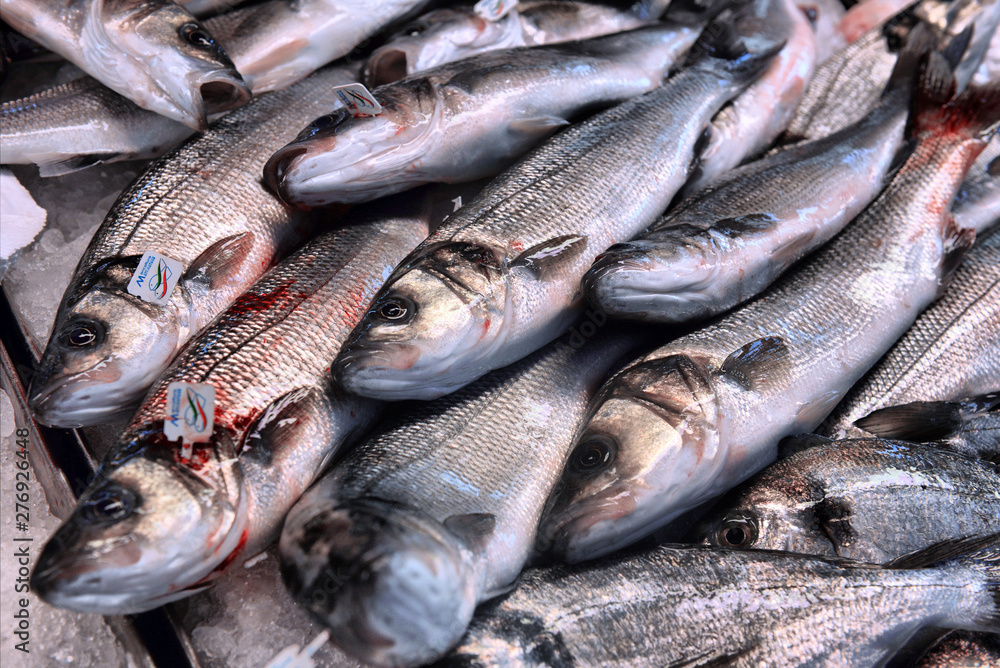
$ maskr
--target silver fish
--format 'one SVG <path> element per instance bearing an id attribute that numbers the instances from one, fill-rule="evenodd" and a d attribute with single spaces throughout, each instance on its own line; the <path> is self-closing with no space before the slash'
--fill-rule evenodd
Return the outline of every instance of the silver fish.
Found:
<path id="1" fill-rule="evenodd" d="M 376 402 L 350 397 L 332 387 L 327 365 L 392 266 L 427 234 L 426 214 L 380 214 L 329 233 L 310 242 L 258 281 L 193 342 L 151 389 L 141 407 L 107 456 L 74 512 L 52 536 L 40 556 L 31 579 L 32 588 L 52 604 L 77 611 L 119 614 L 146 610 L 198 591 L 232 564 L 255 554 L 276 537 L 284 516 L 341 445 L 363 432 L 379 414 Z M 164 435 L 171 382 L 203 383 L 215 388 L 214 423 L 209 442 L 192 444 L 190 453 Z"/>
<path id="2" fill-rule="evenodd" d="M 508 590 L 532 553 L 539 514 L 563 464 L 591 397 L 618 360 L 634 349 L 641 336 L 607 328 L 588 340 L 567 337 L 431 405 L 421 405 L 399 412 L 373 437 L 358 446 L 296 504 L 285 523 L 280 544 L 285 579 L 296 599 L 331 628 L 331 640 L 357 659 L 378 665 L 419 665 L 441 656 L 460 639 L 478 603 Z M 324 588 L 335 580 L 336 590 Z"/>
<path id="3" fill-rule="evenodd" d="M 0 17 L 26 36 L 63 56 L 109 87 L 142 107 L 163 115 L 199 131 L 206 130 L 209 115 L 241 107 L 250 101 L 251 94 L 226 54 L 193 16 L 170 0 L 77 0 L 67 3 L 56 0 L 5 0 L 0 8 Z"/>
<path id="4" fill-rule="evenodd" d="M 952 206 L 952 212 L 958 226 L 976 230 L 978 236 L 983 236 L 1000 224 L 1000 136 L 994 136 L 990 143 L 972 166 Z"/>
<path id="5" fill-rule="evenodd" d="M 527 0 L 519 3 L 498 21 L 485 20 L 473 11 L 472 6 L 459 6 L 434 10 L 410 22 L 391 37 L 389 43 L 372 52 L 364 69 L 364 82 L 370 86 L 379 86 L 446 63 L 471 57 L 490 50 L 549 44 L 590 38 L 633 29 L 654 21 L 662 14 L 670 0 L 641 0 L 627 9 L 591 2 L 548 0 Z"/>
<path id="6" fill-rule="evenodd" d="M 259 174 L 271 146 L 277 148 L 289 140 L 297 125 L 338 103 L 330 87 L 356 80 L 357 67 L 335 66 L 283 91 L 259 98 L 251 105 L 222 119 L 212 129 L 178 148 L 154 164 L 119 197 L 84 254 L 57 313 L 54 329 L 29 392 L 32 409 L 40 422 L 64 427 L 97 424 L 130 409 L 186 342 L 213 319 L 301 239 L 308 225 L 260 183 Z M 142 300 L 125 290 L 145 251 L 154 251 L 182 264 L 182 274 L 165 305 Z"/>
<path id="7" fill-rule="evenodd" d="M 574 457 L 595 462 L 587 472 L 566 469 L 561 493 L 552 498 L 540 532 L 555 541 L 554 555 L 574 562 L 600 556 L 643 537 L 684 512 L 724 492 L 775 460 L 780 438 L 815 429 L 853 384 L 884 354 L 940 292 L 942 286 L 972 244 L 973 233 L 956 229 L 947 210 L 967 169 L 1000 119 L 1000 86 L 969 90 L 956 98 L 948 64 L 935 51 L 922 69 L 914 108 L 918 146 L 879 198 L 844 232 L 756 300 L 733 311 L 708 326 L 673 341 L 631 364 L 605 385 L 580 436 Z"/>
<path id="8" fill-rule="evenodd" d="M 599 256 L 582 281 L 590 302 L 613 317 L 659 322 L 688 322 L 721 313 L 759 294 L 794 263 L 829 240 L 864 209 L 882 190 L 894 161 L 904 145 L 904 132 L 912 88 L 907 84 L 888 93 L 879 106 L 863 120 L 827 138 L 805 143 L 734 170 L 712 189 L 693 196 L 672 209 L 635 240 L 613 246 Z"/>
<path id="9" fill-rule="evenodd" d="M 984 460 L 967 457 L 935 446 L 872 438 L 824 442 L 804 449 L 776 463 L 724 496 L 696 530 L 696 542 L 723 547 L 778 550 L 824 556 L 838 556 L 873 563 L 883 563 L 943 541 L 995 531 L 1000 511 L 1000 467 Z"/>
<path id="10" fill-rule="evenodd" d="M 865 667 L 879 665 L 922 628 L 933 626 L 992 632 L 1000 630 L 997 589 L 999 547 L 996 535 L 932 548 L 885 567 L 787 553 L 724 550 L 704 547 L 669 546 L 584 567 L 527 571 L 512 594 L 480 610 L 462 643 L 437 667 L 444 668 L 499 666 L 698 666 Z"/>
<path id="11" fill-rule="evenodd" d="M 264 171 L 265 179 L 287 202 L 307 206 L 362 202 L 431 182 L 464 182 L 495 175 L 574 118 L 596 108 L 606 107 L 655 89 L 695 42 L 708 18 L 694 14 L 682 22 L 657 24 L 627 32 L 566 44 L 494 51 L 433 69 L 376 89 L 372 92 L 383 108 L 379 116 L 354 116 L 346 109 L 316 120 L 294 141 L 270 157 Z"/>
<path id="12" fill-rule="evenodd" d="M 751 57 L 733 47 L 730 33 L 710 26 L 693 62 L 658 89 L 594 116 L 552 138 L 491 182 L 478 196 L 449 219 L 395 271 L 333 367 L 340 383 L 351 392 L 386 398 L 434 398 L 457 389 L 490 371 L 519 359 L 564 333 L 582 309 L 578 283 L 596 255 L 612 244 L 629 238 L 656 219 L 686 178 L 698 138 L 714 113 L 749 83 L 771 59 L 775 49 Z"/>
<path id="13" fill-rule="evenodd" d="M 921 315 L 913 325 L 857 385 L 846 396 L 818 430 L 821 434 L 838 438 L 863 435 L 852 423 L 878 409 L 916 401 L 946 401 L 985 393 L 1000 389 L 1000 233 L 996 233 L 973 248 L 942 297 Z"/>

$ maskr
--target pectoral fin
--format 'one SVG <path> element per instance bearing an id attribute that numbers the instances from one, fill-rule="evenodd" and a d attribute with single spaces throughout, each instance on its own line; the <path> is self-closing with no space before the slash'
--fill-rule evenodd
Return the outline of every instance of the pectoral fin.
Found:
<path id="1" fill-rule="evenodd" d="M 727 357 L 719 369 L 722 373 L 747 390 L 760 390 L 770 382 L 771 377 L 787 364 L 789 351 L 783 339 L 776 336 L 766 336 L 748 343 Z"/>
<path id="2" fill-rule="evenodd" d="M 195 259 L 185 274 L 183 280 L 201 282 L 212 288 L 235 278 L 249 254 L 255 241 L 255 235 L 249 231 L 221 239 L 213 244 Z"/>
<path id="3" fill-rule="evenodd" d="M 577 260 L 587 247 L 587 237 L 583 235 L 566 235 L 547 240 L 524 251 L 510 263 L 510 267 L 523 267 L 530 270 L 537 280 L 544 280 L 567 267 Z"/>

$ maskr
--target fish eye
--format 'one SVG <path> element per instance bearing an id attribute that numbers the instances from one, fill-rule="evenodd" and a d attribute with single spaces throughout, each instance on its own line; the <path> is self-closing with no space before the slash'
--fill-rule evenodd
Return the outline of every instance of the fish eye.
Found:
<path id="1" fill-rule="evenodd" d="M 721 525 L 717 534 L 717 538 L 719 545 L 726 547 L 741 548 L 746 548 L 752 546 L 756 541 L 758 537 L 758 530 L 755 522 L 748 518 L 739 517 L 725 520 Z"/>
<path id="2" fill-rule="evenodd" d="M 416 37 L 425 32 L 427 26 L 421 23 L 413 23 L 404 31 L 407 37 Z"/>
<path id="3" fill-rule="evenodd" d="M 65 329 L 61 338 L 64 345 L 75 348 L 81 348 L 96 345 L 102 337 L 102 332 L 100 327 L 95 323 L 87 321 L 77 321 L 69 324 Z"/>
<path id="4" fill-rule="evenodd" d="M 391 297 L 382 301 L 376 312 L 379 318 L 386 321 L 401 324 L 409 321 L 415 312 L 415 306 L 410 300 L 400 297 Z"/>
<path id="5" fill-rule="evenodd" d="M 182 39 L 194 46 L 202 49 L 213 50 L 217 48 L 215 43 L 211 36 L 200 26 L 194 23 L 187 23 L 180 27 L 178 32 Z"/>
<path id="6" fill-rule="evenodd" d="M 809 5 L 800 7 L 801 10 L 807 19 L 810 23 L 812 27 L 816 26 L 819 16 L 819 9 L 815 6 Z"/>
<path id="7" fill-rule="evenodd" d="M 614 460 L 617 448 L 613 440 L 604 436 L 591 436 L 582 442 L 573 453 L 570 460 L 570 469 L 579 474 L 594 474 L 607 468 Z"/>
<path id="8" fill-rule="evenodd" d="M 116 521 L 127 517 L 133 513 L 136 507 L 136 497 L 134 493 L 124 488 L 116 486 L 102 489 L 96 492 L 86 500 L 81 508 L 82 515 L 87 521 L 95 523 Z"/>

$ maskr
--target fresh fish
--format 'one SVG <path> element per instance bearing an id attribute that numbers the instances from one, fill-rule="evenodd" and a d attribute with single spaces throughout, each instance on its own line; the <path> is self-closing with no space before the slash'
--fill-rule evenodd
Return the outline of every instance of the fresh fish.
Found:
<path id="1" fill-rule="evenodd" d="M 813 27 L 793 0 L 751 0 L 738 10 L 734 23 L 738 34 L 750 36 L 749 44 L 753 45 L 756 39 L 770 44 L 783 42 L 784 46 L 765 72 L 750 86 L 720 111 L 711 124 L 707 145 L 700 155 L 695 173 L 683 191 L 687 193 L 698 192 L 747 159 L 763 151 L 787 126 L 816 65 L 816 43 Z"/>
<path id="2" fill-rule="evenodd" d="M 365 65 L 364 80 L 370 86 L 379 86 L 446 63 L 471 57 L 490 50 L 549 44 L 590 38 L 633 29 L 655 21 L 664 11 L 670 0 L 641 0 L 627 9 L 593 2 L 546 0 L 527 0 L 519 3 L 498 21 L 485 20 L 473 11 L 473 6 L 460 6 L 433 10 L 412 21 L 390 38 L 389 43 L 373 52 Z"/>
<path id="3" fill-rule="evenodd" d="M 975 229 L 980 237 L 1000 224 L 1000 136 L 994 136 L 990 143 L 972 166 L 952 206 L 952 212 L 959 227 Z"/>
<path id="4" fill-rule="evenodd" d="M 31 586 L 49 603 L 76 611 L 121 614 L 146 610 L 199 590 L 236 561 L 254 555 L 275 537 L 288 510 L 320 472 L 340 445 L 367 429 L 378 413 L 377 403 L 348 396 L 333 387 L 326 368 L 390 269 L 428 233 L 426 214 L 382 212 L 319 237 L 285 260 L 255 284 L 198 337 L 156 383 L 118 441 L 109 452 L 71 517 L 56 531 L 43 550 L 31 578 Z M 179 441 L 168 441 L 164 431 L 169 415 L 169 385 L 174 382 L 203 383 L 215 388 L 214 423 L 208 443 L 192 443 L 187 454 Z"/>
<path id="5" fill-rule="evenodd" d="M 694 546 L 668 546 L 592 565 L 525 572 L 513 594 L 480 610 L 462 643 L 438 667 L 445 668 L 500 666 L 783 666 L 863 667 L 879 665 L 917 631 L 930 626 L 992 632 L 1000 630 L 998 586 L 1000 549 L 996 536 L 939 546 L 910 556 L 886 568 L 843 560 L 774 552 L 736 551 Z M 963 557 L 954 554 L 985 544 Z"/>
<path id="6" fill-rule="evenodd" d="M 303 206 L 363 202 L 430 182 L 464 182 L 495 175 L 574 118 L 596 108 L 606 107 L 655 89 L 691 48 L 708 19 L 704 14 L 682 14 L 680 22 L 663 23 L 631 31 L 568 44 L 493 51 L 434 69 L 376 89 L 373 94 L 383 108 L 378 116 L 353 116 L 347 108 L 315 120 L 297 139 L 272 156 L 265 167 L 265 180 L 288 202 Z"/>
<path id="7" fill-rule="evenodd" d="M 109 87 L 142 107 L 163 115 L 199 131 L 206 130 L 208 116 L 244 106 L 252 95 L 226 54 L 192 15 L 169 0 L 78 0 L 68 3 L 57 0 L 4 0 L 0 9 L 0 17 L 26 36 L 63 56 Z"/>
<path id="8" fill-rule="evenodd" d="M 1000 464 L 1000 379 L 997 380 L 997 392 L 952 402 L 929 402 L 921 401 L 880 409 L 855 422 L 855 426 L 865 432 L 888 438 L 894 438 L 920 442 L 932 442 L 937 446 L 951 449 L 969 456 L 990 460 Z"/>
<path id="9" fill-rule="evenodd" d="M 357 67 L 335 66 L 283 91 L 263 96 L 246 108 L 225 117 L 203 135 L 196 137 L 155 163 L 119 197 L 83 255 L 57 313 L 54 329 L 30 388 L 30 404 L 39 422 L 66 427 L 96 424 L 129 410 L 187 341 L 211 321 L 304 236 L 305 222 L 260 183 L 259 173 L 268 154 L 288 141 L 301 123 L 338 103 L 331 87 L 356 80 Z M 182 264 L 182 273 L 165 306 L 138 298 L 126 289 L 145 251 L 154 251 Z"/>
<path id="10" fill-rule="evenodd" d="M 876 109 L 864 119 L 827 138 L 805 143 L 732 171 L 713 188 L 693 196 L 672 209 L 635 240 L 615 245 L 600 255 L 583 279 L 584 290 L 592 304 L 612 317 L 661 322 L 687 322 L 722 313 L 760 293 L 799 259 L 828 241 L 867 206 L 881 191 L 904 144 L 904 135 L 917 57 L 900 59 L 909 76 L 899 73 L 899 86 L 890 91 Z"/>
<path id="11" fill-rule="evenodd" d="M 642 338 L 619 329 L 606 328 L 589 339 L 569 336 L 431 405 L 419 404 L 397 413 L 376 435 L 355 448 L 295 506 L 285 523 L 280 544 L 285 580 L 297 600 L 331 628 L 331 640 L 357 659 L 378 665 L 419 665 L 439 657 L 459 641 L 478 603 L 508 590 L 532 553 L 539 514 L 561 470 L 591 397 L 618 360 L 631 351 Z M 332 581 L 339 582 L 335 592 L 325 588 Z"/>
<path id="12" fill-rule="evenodd" d="M 776 49 L 750 57 L 732 44 L 729 32 L 709 26 L 690 64 L 658 89 L 614 107 L 558 134 L 491 182 L 473 201 L 462 207 L 397 268 L 332 368 L 341 384 L 351 392 L 386 398 L 434 398 L 458 389 L 489 371 L 519 359 L 565 332 L 582 309 L 578 283 L 596 255 L 609 246 L 635 235 L 663 211 L 687 176 L 698 138 L 716 110 L 741 90 L 766 66 Z"/>
<path id="13" fill-rule="evenodd" d="M 942 297 L 927 310 L 858 384 L 846 396 L 818 430 L 821 434 L 838 438 L 865 435 L 852 426 L 855 421 L 878 409 L 918 401 L 944 401 L 982 394 L 1000 389 L 1000 234 L 993 234 L 971 251 Z"/>
<path id="14" fill-rule="evenodd" d="M 984 460 L 967 457 L 935 446 L 872 438 L 829 441 L 802 450 L 776 463 L 727 494 L 696 530 L 697 542 L 722 547 L 777 550 L 824 556 L 837 556 L 873 563 L 883 563 L 943 541 L 996 531 L 1000 509 L 1000 467 Z M 821 439 L 809 435 L 800 440 Z"/>
<path id="15" fill-rule="evenodd" d="M 592 462 L 592 466 L 565 470 L 561 492 L 552 498 L 540 531 L 554 541 L 554 555 L 574 562 L 602 555 L 642 538 L 684 512 L 724 492 L 775 460 L 780 438 L 815 429 L 847 391 L 876 362 L 939 294 L 942 286 L 972 244 L 973 233 L 956 229 L 947 211 L 965 173 L 1000 120 L 1000 85 L 969 91 L 954 99 L 954 80 L 943 57 L 934 52 L 921 68 L 914 114 L 917 147 L 881 196 L 839 236 L 763 295 L 704 328 L 681 337 L 629 365 L 602 388 L 570 462 Z"/>
<path id="16" fill-rule="evenodd" d="M 989 668 L 1000 664 L 1000 635 L 993 634 L 962 632 L 955 632 L 947 637 L 932 649 L 916 664 L 916 668 Z"/>

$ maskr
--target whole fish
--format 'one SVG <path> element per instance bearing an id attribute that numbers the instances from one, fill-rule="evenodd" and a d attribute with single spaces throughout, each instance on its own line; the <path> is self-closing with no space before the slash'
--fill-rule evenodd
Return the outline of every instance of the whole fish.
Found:
<path id="1" fill-rule="evenodd" d="M 391 267 L 427 234 L 426 214 L 389 210 L 312 240 L 257 282 L 196 339 L 158 381 L 107 456 L 74 512 L 46 543 L 31 578 L 32 588 L 53 605 L 83 612 L 122 614 L 146 610 L 196 592 L 236 561 L 253 556 L 275 537 L 287 512 L 340 446 L 365 430 L 379 413 L 376 402 L 351 397 L 334 388 L 327 372 L 328 363 Z M 172 382 L 203 383 L 214 388 L 214 424 L 209 441 L 190 444 L 190 452 L 165 436 Z M 189 391 L 203 395 L 203 386 Z"/>
<path id="2" fill-rule="evenodd" d="M 351 392 L 386 398 L 434 398 L 458 389 L 489 371 L 517 360 L 564 333 L 582 309 L 578 283 L 595 256 L 609 246 L 635 235 L 663 211 L 687 176 L 699 135 L 719 108 L 752 81 L 774 54 L 775 48 L 750 57 L 722 27 L 709 26 L 689 65 L 659 88 L 574 125 L 536 149 L 491 182 L 474 200 L 462 207 L 397 268 L 333 367 L 340 383 Z"/>
<path id="3" fill-rule="evenodd" d="M 975 229 L 978 236 L 983 236 L 1000 224 L 1000 136 L 995 136 L 970 169 L 952 207 L 952 212 L 959 227 Z"/>
<path id="4" fill-rule="evenodd" d="M 264 169 L 265 180 L 289 203 L 308 206 L 366 201 L 431 182 L 464 182 L 495 175 L 574 118 L 596 108 L 606 107 L 657 88 L 697 39 L 708 18 L 703 14 L 685 14 L 679 20 L 569 44 L 499 50 L 442 66 L 375 89 L 372 94 L 383 107 L 377 116 L 353 116 L 347 108 L 316 120 L 294 141 L 271 157 Z"/>
<path id="5" fill-rule="evenodd" d="M 209 115 L 237 108 L 249 102 L 251 94 L 226 54 L 193 16 L 170 0 L 76 0 L 69 2 L 54 0 L 5 0 L 0 6 L 0 17 L 24 35 L 63 56 L 109 87 L 142 107 L 163 115 L 199 131 L 205 131 Z"/>
<path id="6" fill-rule="evenodd" d="M 554 541 L 554 555 L 574 562 L 605 554 L 645 536 L 682 513 L 722 493 L 774 461 L 781 437 L 814 430 L 842 397 L 891 346 L 936 297 L 972 243 L 974 233 L 956 229 L 947 210 L 966 172 L 1000 119 L 1000 85 L 970 90 L 956 98 L 949 65 L 934 51 L 921 68 L 914 113 L 917 147 L 880 197 L 840 235 L 758 299 L 632 363 L 605 385 L 591 409 L 591 419 L 582 431 L 558 495 L 553 496 L 540 532 Z"/>
<path id="7" fill-rule="evenodd" d="M 945 401 L 1000 390 L 1000 234 L 994 234 L 973 248 L 942 297 L 922 314 L 913 325 L 857 385 L 846 396 L 818 430 L 821 434 L 838 438 L 864 435 L 852 426 L 855 421 L 878 409 L 918 401 Z"/>
<path id="8" fill-rule="evenodd" d="M 830 441 L 807 448 L 773 464 L 723 497 L 696 530 L 696 542 L 723 547 L 778 550 L 824 556 L 837 556 L 873 563 L 883 563 L 943 541 L 995 531 L 1000 513 L 1000 467 L 984 460 L 972 458 L 934 446 L 872 438 Z"/>
<path id="9" fill-rule="evenodd" d="M 1000 630 L 997 583 L 1000 576 L 998 539 L 994 536 L 931 548 L 884 568 L 843 560 L 774 552 L 735 551 L 693 546 L 669 546 L 592 565 L 527 571 L 512 594 L 481 609 L 462 642 L 438 667 L 443 668 L 499 666 L 783 666 L 863 667 L 879 665 L 920 629 L 932 626 L 992 632 Z"/>
<path id="10" fill-rule="evenodd" d="M 590 38 L 637 28 L 656 20 L 669 4 L 669 0 L 640 0 L 630 7 L 624 8 L 593 2 L 546 0 L 527 0 L 518 3 L 503 17 L 496 21 L 485 20 L 469 6 L 458 6 L 431 11 L 410 22 L 391 37 L 389 43 L 371 53 L 364 70 L 364 82 L 370 86 L 379 86 L 446 63 L 467 58 L 490 50 L 549 44 Z"/>
<path id="11" fill-rule="evenodd" d="M 710 126 L 707 144 L 699 157 L 695 173 L 684 189 L 684 193 L 695 193 L 716 181 L 725 173 L 770 145 L 789 123 L 798 101 L 813 74 L 817 55 L 816 40 L 813 27 L 793 0 L 751 0 L 736 10 L 734 25 L 739 34 L 750 36 L 750 40 L 761 40 L 767 43 L 784 43 L 783 48 L 759 78 L 718 113 Z"/>
<path id="12" fill-rule="evenodd" d="M 419 665 L 441 656 L 461 638 L 477 603 L 507 591 L 532 553 L 539 514 L 564 462 L 589 400 L 618 360 L 634 348 L 641 336 L 607 328 L 588 340 L 567 337 L 430 405 L 421 404 L 401 411 L 374 436 L 358 446 L 296 504 L 285 523 L 280 544 L 285 580 L 298 601 L 331 628 L 331 640 L 357 659 L 378 665 Z M 325 584 L 336 579 L 337 591 L 324 591 Z"/>
<path id="13" fill-rule="evenodd" d="M 660 322 L 686 322 L 721 313 L 757 295 L 800 258 L 828 241 L 858 214 L 880 193 L 904 144 L 904 132 L 909 109 L 914 73 L 919 55 L 900 59 L 901 70 L 895 77 L 898 85 L 888 92 L 877 109 L 857 123 L 829 137 L 793 147 L 730 172 L 715 187 L 682 201 L 635 240 L 612 246 L 597 259 L 582 281 L 590 302 L 613 317 Z M 930 45 L 921 41 L 921 51 Z"/>
<path id="14" fill-rule="evenodd" d="M 989 668 L 1000 664 L 1000 636 L 993 634 L 962 632 L 955 632 L 947 637 L 932 649 L 916 663 L 916 668 Z"/>
<path id="15" fill-rule="evenodd" d="M 57 312 L 54 329 L 29 391 L 31 408 L 40 422 L 66 427 L 96 424 L 129 410 L 188 340 L 220 313 L 275 262 L 303 238 L 307 222 L 260 184 L 259 173 L 268 154 L 288 141 L 299 124 L 338 103 L 331 87 L 356 80 L 357 67 L 335 66 L 287 89 L 265 96 L 216 123 L 211 130 L 181 146 L 149 167 L 116 201 L 85 252 Z M 156 302 L 144 300 L 126 290 L 146 251 L 154 251 L 182 265 L 174 290 Z"/>

